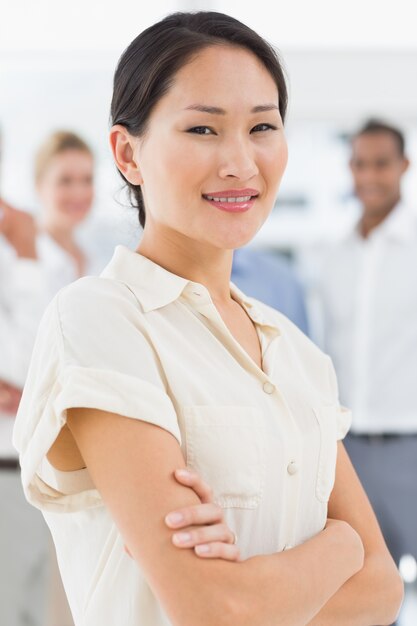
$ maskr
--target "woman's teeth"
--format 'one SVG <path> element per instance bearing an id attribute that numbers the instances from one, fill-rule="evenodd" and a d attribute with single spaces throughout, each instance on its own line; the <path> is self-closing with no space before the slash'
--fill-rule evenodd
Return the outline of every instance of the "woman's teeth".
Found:
<path id="1" fill-rule="evenodd" d="M 248 202 L 253 197 L 251 196 L 240 197 L 232 198 L 234 197 L 223 198 L 208 196 L 209 195 L 205 196 L 208 200 L 220 202 L 225 203 L 225 202 L 232 203 L 237 203 Z"/>

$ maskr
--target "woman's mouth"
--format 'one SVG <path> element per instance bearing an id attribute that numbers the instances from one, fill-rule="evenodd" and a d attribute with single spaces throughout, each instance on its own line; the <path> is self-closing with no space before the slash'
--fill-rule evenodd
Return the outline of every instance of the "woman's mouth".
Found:
<path id="1" fill-rule="evenodd" d="M 209 202 L 213 206 L 221 210 L 229 212 L 244 212 L 250 209 L 254 204 L 258 196 L 258 192 L 250 190 L 253 193 L 248 193 L 249 190 L 233 191 L 230 190 L 226 192 L 213 194 L 203 194 L 203 198 Z"/>

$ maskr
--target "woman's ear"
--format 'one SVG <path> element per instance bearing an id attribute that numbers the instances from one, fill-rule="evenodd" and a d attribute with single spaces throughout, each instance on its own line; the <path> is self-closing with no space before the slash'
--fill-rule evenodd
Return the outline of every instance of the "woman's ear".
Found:
<path id="1" fill-rule="evenodd" d="M 124 126 L 120 125 L 116 125 L 111 128 L 110 135 L 110 144 L 117 167 L 126 179 L 131 183 L 135 185 L 139 185 L 143 184 L 143 179 L 138 165 L 135 160 L 134 151 L 137 139 L 130 134 Z"/>

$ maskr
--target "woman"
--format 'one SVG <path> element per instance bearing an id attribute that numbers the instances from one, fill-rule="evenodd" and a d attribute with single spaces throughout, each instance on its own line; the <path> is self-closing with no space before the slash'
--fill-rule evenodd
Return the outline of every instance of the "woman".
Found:
<path id="1" fill-rule="evenodd" d="M 94 159 L 92 151 L 86 142 L 73 132 L 64 130 L 55 132 L 48 136 L 38 150 L 35 160 L 35 180 L 37 192 L 41 203 L 40 222 L 41 233 L 37 244 L 41 261 L 45 267 L 51 299 L 60 288 L 87 274 L 96 274 L 100 268 L 95 260 L 96 255 L 81 245 L 78 239 L 78 230 L 90 214 L 94 197 Z"/>
<path id="2" fill-rule="evenodd" d="M 23 482 L 28 499 L 43 510 L 55 540 L 64 583 L 77 625 L 159 625 L 170 623 L 183 626 L 294 624 L 388 624 L 396 617 L 402 597 L 402 584 L 386 548 L 372 511 L 340 442 L 350 424 L 347 413 L 338 405 L 336 384 L 330 361 L 282 315 L 239 292 L 229 281 L 233 250 L 251 240 L 270 212 L 287 159 L 283 122 L 286 106 L 286 88 L 281 67 L 273 51 L 258 35 L 228 15 L 205 13 L 170 15 L 137 37 L 122 56 L 114 78 L 111 143 L 116 163 L 136 199 L 144 232 L 137 253 L 120 247 L 100 278 L 86 278 L 62 291 L 48 310 L 41 327 L 15 430 L 15 443 L 20 451 Z M 209 495 L 199 496 L 177 472 L 187 464 L 203 477 L 223 511 L 222 524 Z M 237 539 L 241 560 L 219 548 Z M 190 485 L 203 489 L 193 476 Z"/>
<path id="3" fill-rule="evenodd" d="M 94 155 L 88 144 L 74 132 L 66 130 L 59 130 L 48 135 L 40 146 L 35 157 L 35 184 L 41 207 L 39 223 L 40 232 L 37 238 L 37 248 L 44 272 L 49 302 L 61 288 L 87 274 L 98 274 L 103 267 L 92 241 L 88 248 L 79 241 L 79 230 L 90 215 L 94 198 Z M 63 591 L 53 549 L 50 560 L 51 580 L 48 602 L 48 623 L 53 624 L 60 622 L 61 626 L 72 624 L 66 599 Z"/>

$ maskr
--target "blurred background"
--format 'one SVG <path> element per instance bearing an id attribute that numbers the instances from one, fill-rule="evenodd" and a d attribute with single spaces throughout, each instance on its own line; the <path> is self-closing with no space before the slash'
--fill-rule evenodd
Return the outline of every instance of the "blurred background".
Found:
<path id="1" fill-rule="evenodd" d="M 84 2 L 76 0 L 66 5 L 60 2 L 16 0 L 13 4 L 2 1 L 4 13 L 0 25 L 0 124 L 2 140 L 1 195 L 33 212 L 39 209 L 33 183 L 33 161 L 35 150 L 47 134 L 54 129 L 71 128 L 85 138 L 96 154 L 96 202 L 91 221 L 85 228 L 99 229 L 110 251 L 115 240 L 135 238 L 123 197 L 108 146 L 108 120 L 113 71 L 123 48 L 144 28 L 173 10 L 213 9 L 229 13 L 250 25 L 280 50 L 288 73 L 290 94 L 287 134 L 289 145 L 289 162 L 273 215 L 255 240 L 253 245 L 279 249 L 291 255 L 307 246 L 318 245 L 341 234 L 357 216 L 350 175 L 347 166 L 349 155 L 348 136 L 368 116 L 380 117 L 400 126 L 406 134 L 411 166 L 405 181 L 404 194 L 413 200 L 417 186 L 417 41 L 408 1 L 398 0 L 393 11 L 392 4 L 384 2 L 353 0 L 345 4 L 322 0 L 312 3 L 301 0 L 274 6 L 265 1 L 252 2 L 159 0 L 146 4 L 128 0 L 117 2 L 91 0 Z"/>
<path id="2" fill-rule="evenodd" d="M 348 166 L 351 134 L 370 117 L 380 118 L 398 127 L 405 133 L 411 165 L 403 181 L 403 199 L 417 211 L 417 39 L 410 1 L 352 0 L 348 2 L 294 0 L 275 4 L 265 0 L 215 1 L 157 0 L 147 3 L 130 0 L 73 0 L 69 3 L 45 0 L 0 0 L 0 196 L 14 206 L 37 215 L 41 208 L 34 181 L 34 160 L 37 149 L 47 135 L 58 129 L 70 129 L 82 137 L 93 150 L 95 157 L 95 198 L 92 212 L 80 228 L 79 235 L 85 246 L 94 249 L 98 264 L 105 265 L 117 243 L 135 246 L 140 236 L 136 212 L 131 208 L 114 166 L 108 144 L 109 114 L 113 72 L 121 52 L 139 32 L 168 13 L 177 10 L 218 10 L 230 14 L 248 24 L 280 50 L 288 75 L 290 98 L 286 129 L 289 147 L 289 163 L 272 215 L 253 242 L 251 247 L 287 256 L 305 286 L 312 338 L 320 339 L 321 325 L 309 287 L 323 246 L 343 238 L 358 218 L 359 210 Z M 404 557 L 400 569 L 408 585 L 407 599 L 401 617 L 401 626 L 412 626 L 417 623 L 417 603 L 414 595 L 416 568 L 413 557 Z"/>
<path id="3" fill-rule="evenodd" d="M 79 230 L 79 237 L 100 249 L 94 254 L 106 261 L 117 242 L 133 246 L 140 234 L 135 211 L 131 210 L 114 167 L 108 144 L 108 121 L 113 72 L 121 52 L 139 32 L 168 13 L 177 10 L 221 10 L 246 22 L 280 50 L 288 74 L 290 101 L 286 129 L 289 146 L 289 162 L 272 216 L 251 245 L 281 252 L 296 261 L 305 280 L 309 280 L 323 245 L 345 235 L 359 215 L 348 167 L 350 134 L 369 117 L 376 117 L 398 126 L 405 133 L 411 165 L 403 181 L 403 198 L 414 207 L 417 181 L 417 44 L 408 1 L 398 0 L 395 11 L 388 2 L 353 0 L 346 4 L 320 0 L 314 4 L 301 0 L 273 7 L 266 0 L 234 2 L 161 0 L 146 4 L 123 0 L 118 3 L 77 0 L 66 6 L 59 2 L 18 0 L 12 4 L 3 1 L 5 19 L 0 21 L 0 134 L 1 140 L 0 195 L 17 206 L 36 213 L 40 208 L 34 184 L 34 156 L 38 147 L 48 133 L 61 128 L 73 130 L 86 140 L 95 154 L 95 201 L 92 213 Z M 316 316 L 314 300 L 307 295 L 312 316 Z M 311 332 L 319 338 L 321 331 L 320 320 Z"/>

